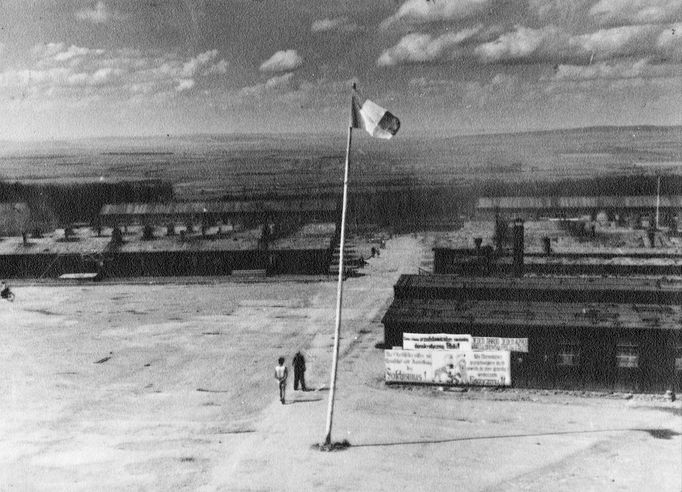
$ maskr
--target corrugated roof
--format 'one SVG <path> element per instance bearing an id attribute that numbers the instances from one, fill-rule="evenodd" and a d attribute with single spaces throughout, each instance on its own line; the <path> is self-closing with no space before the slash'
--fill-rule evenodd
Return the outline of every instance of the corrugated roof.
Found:
<path id="1" fill-rule="evenodd" d="M 582 303 L 527 302 L 507 301 L 479 301 L 444 299 L 427 300 L 417 299 L 395 299 L 382 320 L 383 325 L 398 323 L 411 325 L 430 324 L 445 324 L 483 327 L 496 326 L 543 328 L 553 327 L 570 328 L 611 329 L 650 329 L 682 331 L 682 307 L 674 305 Z"/>
<path id="2" fill-rule="evenodd" d="M 601 291 L 605 290 L 620 291 L 629 291 L 633 290 L 644 291 L 682 292 L 682 279 L 663 278 L 658 279 L 631 277 L 542 277 L 466 277 L 450 274 L 433 274 L 429 275 L 403 274 L 398 281 L 395 287 L 406 287 L 420 289 L 456 288 L 461 289 L 473 288 L 486 289 L 513 289 L 517 290 L 534 289 Z"/>
<path id="3" fill-rule="evenodd" d="M 332 199 L 320 200 L 273 200 L 257 201 L 201 202 L 147 203 L 131 203 L 107 204 L 102 207 L 99 215 L 200 215 L 204 213 L 215 214 L 246 214 L 269 212 L 293 213 L 300 212 L 334 212 L 337 208 L 336 201 Z"/>
<path id="4" fill-rule="evenodd" d="M 577 209 L 594 208 L 598 209 L 605 208 L 656 208 L 657 196 L 653 196 L 601 196 L 591 197 L 581 196 L 559 197 L 531 197 L 527 196 L 515 197 L 487 197 L 479 198 L 477 207 L 479 209 Z M 682 195 L 668 196 L 660 196 L 660 208 L 682 208 Z"/>
<path id="5" fill-rule="evenodd" d="M 604 256 L 587 252 L 583 254 L 576 253 L 568 255 L 552 255 L 546 256 L 524 255 L 524 265 L 566 265 L 597 266 L 604 265 L 625 266 L 629 265 L 636 266 L 659 266 L 682 267 L 682 257 L 677 253 L 666 256 L 648 256 L 644 253 L 628 255 L 627 252 L 621 255 Z M 447 259 L 449 266 L 463 265 L 485 261 L 484 257 L 472 255 L 453 255 Z M 513 258 L 509 256 L 492 258 L 492 263 L 499 265 L 513 265 Z M 440 248 L 448 252 L 451 248 Z"/>
<path id="6" fill-rule="evenodd" d="M 262 231 L 260 227 L 219 235 L 213 233 L 203 237 L 198 233 L 189 234 L 186 241 L 182 241 L 179 234 L 167 237 L 165 228 L 155 228 L 155 239 L 147 241 L 141 239 L 142 227 L 130 228 L 130 234 L 124 234 L 124 243 L 117 250 L 126 253 L 139 253 L 190 251 L 230 251 L 259 250 Z M 50 234 L 40 238 L 29 237 L 29 246 L 24 246 L 21 237 L 11 237 L 0 240 L 0 255 L 33 254 L 96 254 L 103 253 L 108 249 L 111 239 L 109 235 L 98 237 L 94 235 L 93 231 L 88 228 L 75 230 L 71 240 L 64 240 L 62 232 Z M 279 239 L 269 244 L 269 250 L 325 250 L 329 248 L 334 231 L 334 224 L 315 224 L 301 229 L 284 238 Z"/>

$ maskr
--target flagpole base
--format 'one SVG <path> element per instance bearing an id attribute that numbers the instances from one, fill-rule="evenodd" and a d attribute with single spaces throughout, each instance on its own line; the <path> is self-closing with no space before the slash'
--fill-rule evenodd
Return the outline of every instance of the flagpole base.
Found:
<path id="1" fill-rule="evenodd" d="M 314 449 L 323 452 L 333 452 L 346 450 L 347 448 L 352 447 L 348 440 L 344 440 L 340 442 L 335 442 L 327 441 L 324 443 L 317 443 L 312 445 L 312 449 Z"/>

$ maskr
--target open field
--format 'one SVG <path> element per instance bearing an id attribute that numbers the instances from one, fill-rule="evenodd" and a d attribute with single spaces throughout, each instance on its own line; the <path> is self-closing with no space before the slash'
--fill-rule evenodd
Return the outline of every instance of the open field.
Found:
<path id="1" fill-rule="evenodd" d="M 125 283 L 73 286 L 15 285 L 16 302 L 0 304 L 0 392 L 0 483 L 3 490 L 431 490 L 637 490 L 678 491 L 682 485 L 682 405 L 646 396 L 628 398 L 579 397 L 561 392 L 503 391 L 440 392 L 435 389 L 386 388 L 383 383 L 383 352 L 374 347 L 384 338 L 379 321 L 392 296 L 392 286 L 401 273 L 414 273 L 430 252 L 419 236 L 395 236 L 378 258 L 370 259 L 363 276 L 345 281 L 343 335 L 333 436 L 337 440 L 348 439 L 352 447 L 339 453 L 320 453 L 310 447 L 323 439 L 334 316 L 335 281 L 323 279 L 305 281 L 283 278 L 267 282 L 239 282 L 217 279 L 203 282 Z M 287 405 L 279 405 L 272 371 L 280 353 L 289 359 L 301 348 L 307 356 L 309 392 L 293 392 L 290 382 Z"/>
<path id="2" fill-rule="evenodd" d="M 19 143 L 5 142 L 0 150 L 0 179 L 8 181 L 75 183 L 82 182 L 157 179 L 171 182 L 178 197 L 207 197 L 266 190 L 294 192 L 321 192 L 338 189 L 341 183 L 346 135 L 286 135 L 207 135 L 128 139 L 98 139 L 40 143 Z M 353 140 L 352 177 L 355 191 L 383 184 L 448 184 L 495 178 L 509 182 L 584 177 L 609 174 L 629 175 L 656 172 L 679 173 L 682 161 L 682 127 L 599 127 L 595 128 L 514 134 L 464 136 L 449 138 L 397 138 L 388 143 L 359 136 Z"/>

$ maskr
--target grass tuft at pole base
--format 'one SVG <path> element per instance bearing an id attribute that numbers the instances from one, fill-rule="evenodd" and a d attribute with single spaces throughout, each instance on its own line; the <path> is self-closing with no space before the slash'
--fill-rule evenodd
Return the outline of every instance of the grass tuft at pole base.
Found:
<path id="1" fill-rule="evenodd" d="M 348 440 L 344 440 L 340 442 L 322 443 L 317 443 L 312 445 L 312 449 L 315 449 L 323 452 L 327 452 L 342 451 L 350 447 L 351 445 Z"/>

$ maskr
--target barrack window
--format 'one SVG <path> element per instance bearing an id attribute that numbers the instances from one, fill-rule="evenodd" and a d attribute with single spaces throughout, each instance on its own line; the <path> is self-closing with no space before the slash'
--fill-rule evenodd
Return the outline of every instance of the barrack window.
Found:
<path id="1" fill-rule="evenodd" d="M 620 340 L 616 347 L 616 364 L 618 368 L 639 368 L 639 349 L 638 344 L 627 340 Z"/>
<path id="2" fill-rule="evenodd" d="M 576 367 L 579 365 L 580 353 L 580 347 L 577 339 L 567 339 L 559 342 L 557 356 L 557 366 L 564 367 Z"/>

